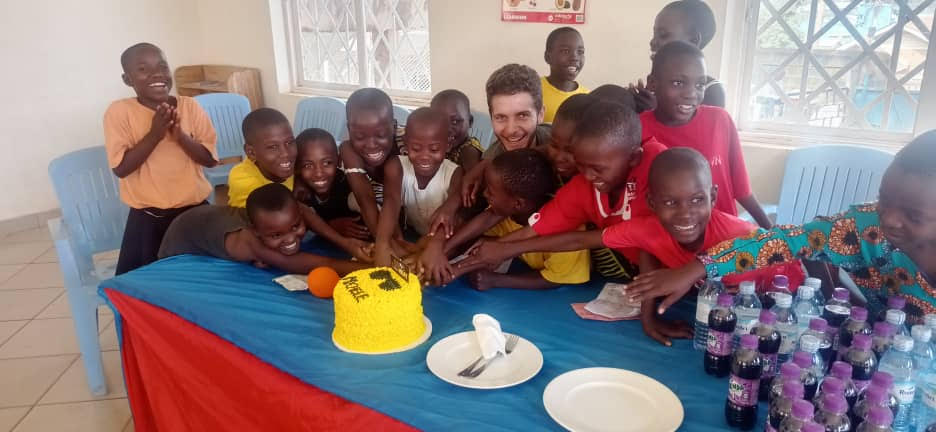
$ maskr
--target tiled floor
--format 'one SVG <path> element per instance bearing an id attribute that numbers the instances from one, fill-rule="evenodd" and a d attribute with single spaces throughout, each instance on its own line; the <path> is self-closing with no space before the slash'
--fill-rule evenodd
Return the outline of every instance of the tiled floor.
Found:
<path id="1" fill-rule="evenodd" d="M 104 307 L 99 311 L 104 368 L 110 393 L 102 397 L 93 397 L 89 392 L 56 254 L 46 229 L 37 229 L 12 234 L 0 239 L 0 432 L 63 431 L 87 432 L 132 431 L 133 425 L 123 383 L 118 346 L 111 312 Z"/>

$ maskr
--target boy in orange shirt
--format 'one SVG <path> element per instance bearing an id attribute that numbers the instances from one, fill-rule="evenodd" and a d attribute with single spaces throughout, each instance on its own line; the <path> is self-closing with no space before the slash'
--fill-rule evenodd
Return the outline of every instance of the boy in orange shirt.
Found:
<path id="1" fill-rule="evenodd" d="M 153 44 L 140 43 L 127 48 L 121 56 L 123 82 L 134 89 L 137 97 L 117 100 L 109 106 L 104 116 L 104 132 L 108 163 L 119 180 L 120 197 L 130 208 L 116 270 L 118 275 L 155 261 L 163 236 L 174 218 L 189 208 L 204 203 L 211 190 L 211 186 L 204 176 L 202 168 L 216 165 L 216 135 L 208 116 L 193 98 L 169 95 L 172 84 L 171 72 L 162 51 Z"/>

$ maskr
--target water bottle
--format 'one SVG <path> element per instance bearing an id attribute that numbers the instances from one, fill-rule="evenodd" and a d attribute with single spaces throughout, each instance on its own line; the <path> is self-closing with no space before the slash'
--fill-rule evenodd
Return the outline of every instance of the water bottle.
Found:
<path id="1" fill-rule="evenodd" d="M 801 371 L 800 367 L 793 363 L 786 363 L 780 366 L 780 372 L 777 378 L 775 378 L 771 384 L 771 388 L 769 393 L 768 404 L 781 396 L 783 384 L 787 381 L 795 381 L 802 385 L 800 379 L 801 375 Z"/>
<path id="2" fill-rule="evenodd" d="M 892 432 L 891 426 L 893 419 L 893 415 L 889 409 L 880 406 L 871 408 L 865 420 L 860 424 L 856 430 L 856 432 Z"/>
<path id="3" fill-rule="evenodd" d="M 847 414 L 848 407 L 845 399 L 842 395 L 832 394 L 826 394 L 822 400 L 822 407 L 817 413 L 815 417 L 815 421 L 824 426 L 826 432 L 848 432 L 851 428 L 851 422 Z"/>
<path id="4" fill-rule="evenodd" d="M 886 308 L 882 309 L 875 318 L 874 322 L 879 322 L 886 321 L 886 314 L 888 310 L 897 310 L 904 311 L 906 303 L 905 298 L 898 295 L 895 295 L 888 298 Z"/>
<path id="5" fill-rule="evenodd" d="M 776 301 L 776 294 L 784 294 L 792 296 L 792 293 L 789 288 L 789 281 L 786 275 L 775 275 L 770 286 L 765 289 L 764 295 L 761 299 L 764 309 L 771 309 L 774 305 Z"/>
<path id="6" fill-rule="evenodd" d="M 884 353 L 890 349 L 894 333 L 894 326 L 886 322 L 874 323 L 872 337 L 872 350 L 879 359 Z"/>
<path id="7" fill-rule="evenodd" d="M 768 408 L 767 424 L 765 430 L 769 432 L 776 432 L 783 420 L 791 415 L 793 403 L 798 400 L 802 399 L 804 390 L 802 384 L 797 380 L 783 382 L 781 394 L 769 403 Z"/>
<path id="8" fill-rule="evenodd" d="M 805 285 L 803 285 L 798 288 L 794 302 L 793 309 L 795 315 L 798 321 L 799 329 L 800 334 L 804 332 L 807 328 L 812 319 L 820 317 L 820 306 L 815 303 L 815 288 Z"/>
<path id="9" fill-rule="evenodd" d="M 814 405 L 817 410 L 822 410 L 823 397 L 830 394 L 844 396 L 844 386 L 841 380 L 831 376 L 827 376 L 822 382 L 819 390 L 812 400 Z"/>
<path id="10" fill-rule="evenodd" d="M 867 335 L 859 334 L 853 338 L 852 345 L 842 360 L 851 365 L 853 369 L 852 379 L 859 392 L 865 389 L 868 385 L 872 376 L 877 369 L 877 360 L 874 354 L 871 350 L 871 338 Z"/>
<path id="11" fill-rule="evenodd" d="M 737 317 L 731 308 L 733 304 L 733 296 L 722 292 L 718 297 L 716 307 L 710 311 L 708 321 L 707 347 L 704 359 L 704 369 L 707 374 L 722 377 L 728 375 L 730 368 L 732 345 L 732 341 L 737 321 Z"/>
<path id="12" fill-rule="evenodd" d="M 695 316 L 693 348 L 702 351 L 706 350 L 707 344 L 708 320 L 711 309 L 716 305 L 718 296 L 721 293 L 725 291 L 720 276 L 706 279 L 705 284 L 698 294 L 696 312 Z"/>
<path id="13" fill-rule="evenodd" d="M 906 315 L 904 311 L 893 309 L 889 309 L 886 313 L 886 317 L 885 321 L 893 326 L 895 330 L 895 335 L 908 335 L 909 333 L 905 324 L 906 319 Z M 898 421 L 895 417 L 895 423 Z"/>
<path id="14" fill-rule="evenodd" d="M 819 339 L 811 335 L 804 335 L 804 338 L 801 338 L 800 351 L 806 352 L 812 355 L 812 368 L 817 378 L 821 379 L 825 374 L 827 368 L 824 359 L 819 351 L 820 344 Z"/>
<path id="15" fill-rule="evenodd" d="M 761 357 L 762 372 L 758 398 L 761 400 L 767 400 L 771 382 L 773 378 L 779 370 L 779 364 L 777 361 L 777 355 L 781 342 L 781 334 L 775 329 L 776 315 L 772 312 L 768 310 L 761 310 L 759 317 L 759 323 L 751 330 L 751 334 L 758 336 L 758 351 Z"/>
<path id="16" fill-rule="evenodd" d="M 867 322 L 867 316 L 868 312 L 864 307 L 854 306 L 850 310 L 850 316 L 840 328 L 839 333 L 838 353 L 839 357 L 843 356 L 850 346 L 854 336 L 858 334 L 866 334 L 870 335 L 872 331 L 870 326 Z"/>
<path id="17" fill-rule="evenodd" d="M 893 378 L 893 387 L 891 392 L 897 399 L 898 405 L 892 427 L 895 432 L 905 432 L 910 430 L 911 424 L 911 411 L 916 389 L 914 364 L 911 353 L 915 341 L 911 337 L 904 335 L 896 335 L 891 349 L 885 353 L 879 364 L 879 371 L 891 374 Z"/>
<path id="18" fill-rule="evenodd" d="M 849 294 L 847 290 L 843 288 L 836 288 L 833 294 L 833 298 L 825 305 L 821 316 L 827 321 L 827 331 L 832 341 L 833 351 L 838 351 L 838 345 L 839 328 L 849 317 L 851 305 L 849 302 Z"/>
<path id="19" fill-rule="evenodd" d="M 790 415 L 781 421 L 778 430 L 783 431 L 802 431 L 804 425 L 812 421 L 814 414 L 814 408 L 812 404 L 805 400 L 797 400 L 793 402 Z"/>
<path id="20" fill-rule="evenodd" d="M 832 340 L 828 332 L 827 322 L 822 318 L 815 318 L 810 321 L 808 329 L 800 336 L 800 340 L 797 349 L 802 350 L 802 345 L 803 337 L 807 335 L 813 336 L 819 340 L 819 352 L 823 359 L 825 365 L 830 364 L 833 360 L 834 352 L 832 348 Z"/>
<path id="21" fill-rule="evenodd" d="M 928 424 L 936 423 L 936 361 L 932 361 L 928 367 L 919 369 L 917 381 L 917 390 L 914 410 L 914 423 L 918 431 L 924 430 Z M 923 322 L 927 322 L 927 318 L 932 315 L 926 315 Z M 914 353 L 918 349 L 915 342 Z M 918 326 L 914 326 L 912 332 L 915 331 Z M 936 315 L 931 316 L 936 320 Z"/>
<path id="22" fill-rule="evenodd" d="M 757 350 L 758 344 L 758 337 L 749 333 L 740 337 L 739 348 L 732 356 L 731 371 L 728 396 L 725 406 L 725 416 L 729 426 L 746 430 L 752 429 L 756 424 L 758 405 L 758 394 L 762 369 L 760 355 Z"/>
<path id="23" fill-rule="evenodd" d="M 936 314 L 926 314 L 923 318 L 923 322 L 925 326 L 931 329 L 931 332 L 936 332 Z M 936 338 L 931 338 L 931 344 L 934 350 L 934 354 L 936 354 Z"/>
<path id="24" fill-rule="evenodd" d="M 924 325 L 915 325 L 911 327 L 911 335 L 914 340 L 914 346 L 911 353 L 914 360 L 916 369 L 922 371 L 930 369 L 932 363 L 934 359 L 934 351 L 931 344 L 932 330 Z"/>
<path id="25" fill-rule="evenodd" d="M 800 367 L 800 379 L 804 386 L 804 398 L 808 400 L 812 400 L 818 388 L 819 378 L 814 371 L 814 367 L 812 355 L 804 351 L 798 351 L 793 354 L 792 362 Z"/>
<path id="26" fill-rule="evenodd" d="M 830 375 L 839 379 L 843 384 L 843 392 L 850 409 L 852 409 L 857 401 L 858 397 L 858 390 L 851 378 L 853 371 L 850 364 L 840 361 L 836 361 L 833 365 L 830 371 Z"/>
<path id="27" fill-rule="evenodd" d="M 736 347 L 740 336 L 749 334 L 758 321 L 762 306 L 755 292 L 755 283 L 752 281 L 744 281 L 740 283 L 739 294 L 735 297 L 733 309 L 737 318 L 737 324 L 735 328 L 734 341 Z"/>
<path id="28" fill-rule="evenodd" d="M 803 285 L 811 287 L 814 291 L 814 300 L 818 308 L 822 309 L 826 302 L 824 294 L 821 288 L 822 283 L 820 279 L 811 277 L 809 277 L 804 280 Z"/>
<path id="29" fill-rule="evenodd" d="M 789 360 L 797 345 L 799 333 L 798 318 L 793 311 L 792 306 L 792 295 L 781 293 L 774 294 L 775 305 L 769 310 L 776 315 L 776 328 L 781 336 L 781 341 L 778 353 L 778 362 L 783 363 Z"/>
<path id="30" fill-rule="evenodd" d="M 879 407 L 891 411 L 888 405 L 889 398 L 888 395 L 888 390 L 876 385 L 870 385 L 863 395 L 862 399 L 857 402 L 852 410 L 851 419 L 853 424 L 858 424 L 865 420 L 872 408 Z"/>

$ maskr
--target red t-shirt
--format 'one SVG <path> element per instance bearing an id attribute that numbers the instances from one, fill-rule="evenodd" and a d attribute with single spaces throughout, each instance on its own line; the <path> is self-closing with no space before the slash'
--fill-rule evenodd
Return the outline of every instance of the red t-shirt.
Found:
<path id="1" fill-rule="evenodd" d="M 684 249 L 665 229 L 655 215 L 636 218 L 606 228 L 602 235 L 602 242 L 611 249 L 635 248 L 645 251 L 659 259 L 662 264 L 668 268 L 680 267 L 693 259 L 699 254 L 723 241 L 748 234 L 756 230 L 757 226 L 713 208 L 708 224 L 705 229 L 702 247 L 698 252 L 692 252 Z"/>
<path id="2" fill-rule="evenodd" d="M 680 146 L 693 148 L 698 151 L 708 160 L 711 167 L 713 183 L 719 187 L 715 208 L 731 215 L 738 215 L 735 199 L 748 197 L 752 194 L 736 128 L 729 114 L 722 108 L 704 105 L 699 105 L 694 116 L 687 124 L 673 127 L 665 126 L 657 120 L 652 111 L 646 111 L 640 114 L 643 140 L 652 137 L 668 147 Z"/>

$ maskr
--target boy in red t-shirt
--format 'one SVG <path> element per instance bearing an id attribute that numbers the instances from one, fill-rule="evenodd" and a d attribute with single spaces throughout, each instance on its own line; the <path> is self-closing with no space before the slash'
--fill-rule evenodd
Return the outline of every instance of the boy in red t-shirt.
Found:
<path id="1" fill-rule="evenodd" d="M 646 201 L 648 172 L 653 159 L 666 148 L 653 139 L 641 142 L 638 117 L 632 109 L 614 102 L 600 100 L 594 102 L 587 108 L 575 130 L 572 149 L 579 174 L 558 190 L 555 197 L 529 219 L 530 225 L 495 241 L 481 242 L 473 256 L 459 264 L 464 266 L 482 263 L 493 266 L 508 258 L 527 252 L 551 250 L 548 246 L 560 248 L 562 242 L 552 243 L 550 238 L 531 243 L 533 237 L 575 231 L 588 222 L 601 229 L 634 217 L 652 215 Z M 634 264 L 638 256 L 637 249 L 623 249 L 621 258 L 622 280 L 630 280 L 635 274 Z M 502 255 L 503 242 L 510 242 L 510 255 Z M 489 259 L 496 254 L 500 259 Z"/>
<path id="2" fill-rule="evenodd" d="M 652 137 L 669 147 L 689 147 L 698 151 L 707 159 L 711 169 L 713 182 L 718 188 L 718 198 L 714 207 L 730 215 L 738 215 L 735 200 L 746 210 L 761 227 L 768 228 L 772 225 L 751 190 L 737 131 L 729 114 L 721 108 L 702 104 L 707 78 L 703 54 L 695 45 L 676 40 L 667 44 L 654 55 L 652 70 L 648 80 L 648 86 L 656 95 L 657 107 L 652 111 L 646 111 L 640 114 L 643 140 Z"/>

